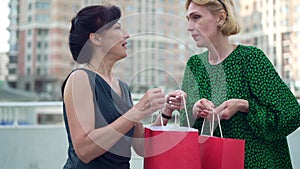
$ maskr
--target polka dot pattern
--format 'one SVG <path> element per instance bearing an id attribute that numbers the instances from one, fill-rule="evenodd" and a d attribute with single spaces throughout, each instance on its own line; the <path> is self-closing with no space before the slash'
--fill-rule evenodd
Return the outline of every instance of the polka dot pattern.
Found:
<path id="1" fill-rule="evenodd" d="M 212 101 L 217 106 L 229 99 L 244 99 L 248 101 L 249 105 L 249 113 L 238 112 L 230 119 L 221 121 L 223 134 L 225 138 L 245 139 L 246 143 L 245 154 L 245 168 L 254 169 L 261 169 L 265 168 L 278 169 L 285 169 L 292 168 L 289 153 L 286 136 L 295 130 L 300 126 L 300 106 L 288 87 L 282 80 L 266 56 L 263 51 L 253 46 L 238 45 L 236 49 L 221 63 L 217 65 L 212 65 L 208 63 L 208 51 L 192 56 L 187 63 L 183 81 L 182 88 L 188 95 L 187 102 L 189 117 L 192 117 L 192 108 L 195 102 L 202 98 L 206 98 Z M 194 128 L 201 130 L 203 118 L 195 119 L 190 118 Z M 185 118 L 185 114 L 181 112 L 181 124 L 186 126 Z M 219 130 L 215 130 L 215 135 L 220 136 Z"/>

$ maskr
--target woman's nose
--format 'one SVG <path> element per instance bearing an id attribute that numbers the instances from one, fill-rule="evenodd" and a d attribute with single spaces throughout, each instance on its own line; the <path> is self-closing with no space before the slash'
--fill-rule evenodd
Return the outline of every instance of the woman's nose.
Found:
<path id="1" fill-rule="evenodd" d="M 194 27 L 191 23 L 188 23 L 187 31 L 191 31 L 195 28 Z"/>
<path id="2" fill-rule="evenodd" d="M 125 31 L 123 33 L 124 38 L 127 39 L 130 37 L 128 33 Z"/>

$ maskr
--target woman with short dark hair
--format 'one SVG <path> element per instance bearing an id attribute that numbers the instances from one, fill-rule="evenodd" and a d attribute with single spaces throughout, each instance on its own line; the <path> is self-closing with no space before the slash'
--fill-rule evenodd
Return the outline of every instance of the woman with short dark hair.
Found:
<path id="1" fill-rule="evenodd" d="M 144 127 L 140 121 L 160 109 L 162 115 L 157 118 L 153 125 L 160 125 L 161 117 L 165 126 L 174 109 L 182 109 L 181 100 L 181 96 L 185 94 L 180 91 L 171 92 L 166 98 L 164 93 L 158 88 L 148 90 L 136 105 L 133 105 L 130 92 L 127 84 L 121 80 L 117 79 L 112 73 L 112 69 L 115 63 L 127 56 L 126 50 L 127 40 L 130 36 L 122 28 L 119 20 L 121 16 L 121 12 L 119 8 L 115 6 L 106 6 L 96 5 L 86 7 L 79 11 L 77 15 L 72 20 L 72 25 L 69 37 L 69 45 L 74 60 L 79 64 L 83 64 L 83 67 L 74 69 L 66 79 L 62 87 L 64 113 L 63 113 L 69 142 L 68 159 L 63 169 L 129 169 L 130 165 L 129 163 L 131 155 L 131 145 L 138 154 L 143 155 L 143 141 Z"/>

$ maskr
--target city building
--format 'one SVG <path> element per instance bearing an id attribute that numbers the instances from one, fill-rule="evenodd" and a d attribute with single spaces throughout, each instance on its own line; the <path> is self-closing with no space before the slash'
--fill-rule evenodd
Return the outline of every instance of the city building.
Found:
<path id="1" fill-rule="evenodd" d="M 179 0 L 151 0 L 147 1 L 141 0 L 86 0 L 86 5 L 99 4 L 107 4 L 119 6 L 122 10 L 122 16 L 121 23 L 125 30 L 129 33 L 130 37 L 128 40 L 128 57 L 117 64 L 115 71 L 116 75 L 120 77 L 128 83 L 134 93 L 143 93 L 148 89 L 154 87 L 161 87 L 166 91 L 180 88 L 184 70 L 185 63 L 188 57 L 195 52 L 192 40 L 187 29 L 186 10 L 184 9 L 185 1 Z"/>
<path id="2" fill-rule="evenodd" d="M 9 4 L 11 10 L 9 17 L 11 21 L 9 29 L 11 35 L 9 41 L 10 46 L 8 67 L 9 73 L 7 80 L 10 86 L 29 91 L 33 91 L 39 93 L 43 99 L 56 99 L 60 98 L 60 87 L 62 82 L 74 65 L 68 46 L 67 38 L 71 19 L 80 8 L 87 5 L 98 4 L 114 4 L 120 6 L 122 10 L 123 17 L 121 21 L 124 28 L 131 36 L 128 42 L 128 57 L 117 64 L 115 71 L 116 75 L 129 84 L 133 92 L 143 92 L 151 87 L 161 87 L 167 90 L 180 89 L 185 62 L 187 57 L 191 55 L 195 51 L 187 44 L 194 44 L 189 42 L 191 39 L 186 30 L 187 25 L 185 17 L 184 1 L 180 0 L 153 0 L 149 1 L 139 0 L 74 0 L 70 1 L 42 0 L 11 0 Z"/>
<path id="3" fill-rule="evenodd" d="M 44 100 L 55 100 L 60 99 L 60 86 L 67 74 L 73 69 L 74 65 L 68 46 L 68 36 L 71 19 L 83 6 L 97 4 L 116 5 L 122 8 L 122 17 L 120 21 L 125 30 L 131 35 L 128 41 L 128 57 L 118 62 L 113 72 L 121 79 L 128 83 L 133 93 L 141 93 L 152 87 L 161 87 L 166 91 L 180 88 L 185 64 L 189 56 L 197 52 L 193 41 L 190 37 L 187 27 L 186 12 L 184 8 L 185 1 L 179 0 L 77 0 L 70 1 L 40 0 L 11 0 L 9 4 L 10 8 L 10 24 L 9 28 L 10 34 L 9 44 L 10 44 L 7 82 L 11 87 L 38 93 Z M 241 34 L 232 38 L 234 41 L 257 46 L 264 50 L 281 76 L 297 97 L 300 97 L 300 46 L 298 42 L 300 38 L 300 21 L 299 17 L 300 11 L 300 2 L 296 0 L 256 0 L 240 1 L 236 0 L 243 27 Z"/>
<path id="4" fill-rule="evenodd" d="M 8 69 L 9 73 L 6 79 L 9 85 L 14 88 L 38 93 L 43 100 L 49 100 L 58 99 L 60 95 L 60 86 L 62 81 L 72 68 L 73 64 L 71 59 L 67 40 L 68 32 L 70 28 L 69 24 L 71 19 L 82 5 L 81 0 L 64 1 L 48 0 L 11 0 L 9 4 L 10 12 L 9 16 L 10 22 L 8 29 L 10 33 L 9 45 L 10 44 Z"/>
<path id="5" fill-rule="evenodd" d="M 290 88 L 297 98 L 300 98 L 300 44 L 298 43 L 300 40 L 300 0 L 248 0 L 246 1 L 239 1 L 239 11 L 242 17 L 241 19 L 243 24 L 243 31 L 236 39 L 245 44 L 255 45 L 264 50 L 282 78 Z"/>
<path id="6" fill-rule="evenodd" d="M 1 52 L 0 55 L 0 82 L 3 81 L 1 82 L 5 81 L 6 77 L 8 74 L 7 65 L 9 60 L 8 59 L 7 53 L 3 52 Z"/>

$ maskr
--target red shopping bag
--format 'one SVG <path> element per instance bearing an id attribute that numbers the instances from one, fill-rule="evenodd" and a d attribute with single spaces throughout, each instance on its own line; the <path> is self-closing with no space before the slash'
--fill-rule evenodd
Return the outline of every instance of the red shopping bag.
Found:
<path id="1" fill-rule="evenodd" d="M 217 137 L 213 137 L 213 130 L 211 127 L 211 134 L 210 136 L 206 136 L 202 135 L 203 131 L 203 128 L 205 121 L 203 123 L 201 134 L 199 137 L 200 149 L 200 155 L 201 159 L 202 169 L 244 169 L 244 164 L 245 144 L 245 140 L 227 138 L 223 138 L 219 117 L 218 116 L 219 127 L 221 134 L 221 138 Z"/>
<path id="2" fill-rule="evenodd" d="M 243 140 L 225 138 L 221 138 L 208 136 L 199 136 L 200 148 L 200 154 L 202 166 L 202 169 L 244 169 L 244 163 L 245 141 Z"/>
<path id="3" fill-rule="evenodd" d="M 201 165 L 199 153 L 200 151 L 198 130 L 191 128 L 190 129 L 190 125 L 185 102 L 185 98 L 183 97 L 184 106 L 187 120 L 188 127 L 181 127 L 174 125 L 173 127 L 165 126 L 153 126 L 149 128 L 145 128 L 145 132 L 144 149 L 145 153 L 144 164 L 144 169 L 201 169 Z M 175 115 L 175 125 L 176 123 L 176 113 Z M 161 125 L 163 123 L 161 117 Z"/>
<path id="4" fill-rule="evenodd" d="M 174 127 L 172 128 L 168 127 L 154 126 L 150 128 L 145 128 L 145 138 L 144 142 L 145 148 L 144 169 L 201 169 L 200 159 L 199 152 L 200 151 L 198 130 L 193 129 L 186 127 Z"/>

